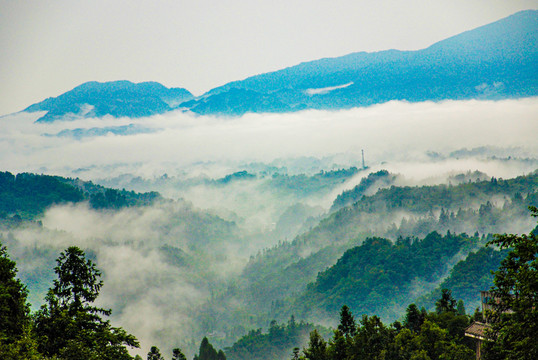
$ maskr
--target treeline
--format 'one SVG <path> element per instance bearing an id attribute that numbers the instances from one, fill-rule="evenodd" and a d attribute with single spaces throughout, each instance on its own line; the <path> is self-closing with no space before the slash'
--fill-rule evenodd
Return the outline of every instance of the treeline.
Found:
<path id="1" fill-rule="evenodd" d="M 159 194 L 155 192 L 143 193 L 136 193 L 131 191 L 111 189 L 76 179 L 70 179 L 54 176 L 25 173 L 14 175 L 9 172 L 0 172 L 0 219 L 9 220 L 15 223 L 24 219 L 33 219 L 44 212 L 47 208 L 53 205 L 88 201 L 91 207 L 95 209 L 117 209 L 129 206 L 146 205 L 160 198 Z"/>
<path id="2" fill-rule="evenodd" d="M 475 313 L 472 317 L 467 315 L 462 302 L 457 302 L 452 296 L 450 290 L 445 289 L 437 302 L 435 311 L 427 312 L 424 308 L 420 309 L 414 304 L 408 305 L 402 324 L 398 321 L 386 326 L 377 316 L 371 316 L 363 315 L 357 324 L 351 312 L 347 306 L 343 306 L 340 313 L 340 322 L 332 337 L 328 342 L 315 331 L 310 334 L 310 339 L 308 344 L 301 353 L 298 348 L 294 351 L 292 359 L 322 360 L 357 359 L 365 360 L 372 359 L 397 360 L 412 359 L 432 360 L 437 359 L 470 360 L 475 359 L 474 344 L 469 338 L 464 338 L 465 330 L 473 320 L 482 320 L 482 313 Z"/>

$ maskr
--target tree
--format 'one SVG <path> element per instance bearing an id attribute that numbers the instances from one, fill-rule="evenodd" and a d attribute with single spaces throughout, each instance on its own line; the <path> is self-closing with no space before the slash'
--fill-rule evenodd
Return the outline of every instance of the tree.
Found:
<path id="1" fill-rule="evenodd" d="M 390 329 L 384 326 L 381 320 L 376 316 L 368 317 L 367 315 L 363 315 L 355 336 L 351 351 L 351 358 L 368 360 L 369 359 L 378 359 L 383 350 L 387 349 L 390 342 L 392 341 L 393 335 Z"/>
<path id="2" fill-rule="evenodd" d="M 186 360 L 186 357 L 179 348 L 174 348 L 172 352 L 172 360 Z"/>
<path id="3" fill-rule="evenodd" d="M 4 359 L 23 360 L 32 360 L 42 358 L 37 350 L 37 342 L 33 333 L 29 313 L 29 305 L 27 302 L 27 290 L 20 280 L 16 278 L 17 270 L 15 262 L 9 258 L 6 248 L 0 242 L 0 358 Z"/>
<path id="4" fill-rule="evenodd" d="M 407 307 L 406 311 L 406 315 L 404 321 L 404 327 L 409 329 L 416 333 L 418 333 L 425 319 L 424 315 L 413 302 Z"/>
<path id="5" fill-rule="evenodd" d="M 457 311 L 458 315 L 466 315 L 465 307 L 464 304 L 463 300 L 459 299 L 457 303 Z"/>
<path id="6" fill-rule="evenodd" d="M 199 351 L 199 355 L 195 355 L 195 359 L 202 360 L 226 360 L 226 356 L 222 350 L 220 350 L 217 352 L 215 348 L 210 344 L 206 336 L 202 340 Z"/>
<path id="7" fill-rule="evenodd" d="M 494 284 L 491 290 L 493 300 L 490 304 L 493 310 L 488 317 L 492 326 L 489 336 L 491 340 L 485 343 L 484 359 L 538 359 L 538 236 L 534 231 L 527 235 L 520 236 L 512 234 L 496 235 L 492 241 L 488 242 L 488 246 L 494 245 L 504 249 L 511 249 L 499 268 L 494 274 Z M 538 217 L 538 210 L 535 206 L 530 208 L 533 217 Z"/>
<path id="8" fill-rule="evenodd" d="M 70 247 L 57 258 L 57 265 L 54 269 L 58 278 L 53 284 L 46 297 L 46 304 L 42 306 L 35 316 L 35 326 L 39 341 L 39 351 L 48 356 L 63 359 L 132 359 L 125 346 L 136 347 L 140 346 L 134 336 L 127 333 L 124 329 L 112 327 L 107 319 L 103 321 L 102 317 L 111 315 L 111 310 L 93 306 L 93 302 L 98 296 L 103 283 L 99 278 L 101 274 L 91 260 L 86 260 L 84 252 L 77 247 Z"/>
<path id="9" fill-rule="evenodd" d="M 306 359 L 311 360 L 327 360 L 327 345 L 325 341 L 317 331 L 316 329 L 310 333 L 310 338 L 309 342 L 308 347 L 303 350 Z"/>
<path id="10" fill-rule="evenodd" d="M 444 312 L 455 312 L 456 310 L 456 300 L 452 297 L 451 290 L 447 289 L 442 289 L 442 293 L 441 297 L 436 303 L 436 311 L 439 315 L 440 314 Z"/>
<path id="11" fill-rule="evenodd" d="M 7 253 L 7 249 L 0 242 L 0 345 L 8 345 L 18 340 L 23 334 L 24 330 L 29 324 L 29 306 L 27 302 L 27 290 L 20 280 L 16 278 L 17 271 L 15 262 L 10 259 Z"/>
<path id="12" fill-rule="evenodd" d="M 353 337 L 356 333 L 356 324 L 353 316 L 350 310 L 347 305 L 343 305 L 340 312 L 340 323 L 338 326 L 338 330 L 346 337 Z"/>
<path id="13" fill-rule="evenodd" d="M 150 349 L 150 350 L 147 355 L 147 360 L 164 360 L 164 357 L 160 354 L 160 350 L 156 346 L 152 346 Z"/>

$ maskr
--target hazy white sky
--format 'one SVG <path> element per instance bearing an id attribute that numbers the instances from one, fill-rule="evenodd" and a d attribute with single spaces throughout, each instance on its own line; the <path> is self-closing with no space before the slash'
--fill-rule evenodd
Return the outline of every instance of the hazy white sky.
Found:
<path id="1" fill-rule="evenodd" d="M 86 81 L 107 81 L 125 79 L 135 82 L 153 80 L 170 87 L 184 87 L 197 95 L 224 83 L 318 58 L 338 56 L 357 51 L 373 51 L 389 49 L 419 49 L 448 37 L 502 18 L 520 10 L 538 8 L 537 0 L 430 0 L 426 1 L 408 0 L 334 0 L 330 1 L 308 0 L 201 0 L 197 1 L 165 0 L 80 0 L 0 0 L 0 114 L 15 112 L 47 97 L 56 96 Z"/>

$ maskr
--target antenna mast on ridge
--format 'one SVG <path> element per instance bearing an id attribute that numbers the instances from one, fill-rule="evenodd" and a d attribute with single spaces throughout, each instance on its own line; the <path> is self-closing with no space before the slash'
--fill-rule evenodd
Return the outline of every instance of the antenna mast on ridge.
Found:
<path id="1" fill-rule="evenodd" d="M 364 157 L 364 150 L 361 150 L 362 154 L 362 168 L 365 169 L 366 169 Z"/>

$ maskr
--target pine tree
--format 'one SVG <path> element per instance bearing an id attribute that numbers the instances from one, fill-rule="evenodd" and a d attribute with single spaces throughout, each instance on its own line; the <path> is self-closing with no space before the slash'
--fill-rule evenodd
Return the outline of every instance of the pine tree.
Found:
<path id="1" fill-rule="evenodd" d="M 98 296 L 103 283 L 99 278 L 101 274 L 91 260 L 86 260 L 84 252 L 76 247 L 71 247 L 60 254 L 55 271 L 58 277 L 54 282 L 46 297 L 46 302 L 37 313 L 35 317 L 36 332 L 39 338 L 39 351 L 50 357 L 56 356 L 61 359 L 90 359 L 96 357 L 100 359 L 132 359 L 125 346 L 138 347 L 139 345 L 135 337 L 127 333 L 121 328 L 112 327 L 107 319 L 103 321 L 102 317 L 111 315 L 111 310 L 96 307 L 92 304 Z"/>
<path id="2" fill-rule="evenodd" d="M 150 350 L 147 355 L 147 360 L 164 360 L 164 358 L 160 353 L 159 347 L 153 346 L 150 349 Z"/>
<path id="3" fill-rule="evenodd" d="M 436 311 L 439 315 L 440 314 L 444 312 L 455 312 L 456 310 L 456 300 L 452 297 L 451 290 L 447 289 L 442 289 L 442 293 L 441 297 L 436 303 Z"/>
<path id="4" fill-rule="evenodd" d="M 0 242 L 0 344 L 8 345 L 19 339 L 23 334 L 25 328 L 29 323 L 29 306 L 27 303 L 27 290 L 20 280 L 16 278 L 17 271 L 15 262 L 10 259 L 7 253 L 7 249 Z"/>
<path id="5" fill-rule="evenodd" d="M 15 262 L 10 259 L 7 253 L 7 249 L 0 242 L 0 359 L 7 359 L 35 360 L 43 358 L 37 350 L 37 343 L 30 319 L 29 312 L 29 305 L 27 302 L 27 290 L 20 280 L 16 278 L 17 270 Z"/>
<path id="6" fill-rule="evenodd" d="M 316 329 L 310 333 L 310 338 L 309 342 L 308 347 L 303 350 L 306 359 L 311 360 L 328 360 L 327 353 L 327 345 L 325 341 L 317 331 Z"/>
<path id="7" fill-rule="evenodd" d="M 356 333 L 356 324 L 353 316 L 350 310 L 347 305 L 343 305 L 340 312 L 340 323 L 338 326 L 338 330 L 346 337 L 353 337 Z"/>
<path id="8" fill-rule="evenodd" d="M 181 349 L 177 348 L 174 348 L 172 352 L 172 360 L 186 360 L 186 356 L 182 353 Z"/>
<path id="9" fill-rule="evenodd" d="M 420 328 L 423 323 L 425 319 L 424 315 L 417 307 L 413 302 L 407 308 L 406 312 L 406 316 L 404 320 L 404 327 L 405 327 L 411 330 L 415 333 L 418 333 L 420 330 Z"/>

